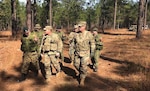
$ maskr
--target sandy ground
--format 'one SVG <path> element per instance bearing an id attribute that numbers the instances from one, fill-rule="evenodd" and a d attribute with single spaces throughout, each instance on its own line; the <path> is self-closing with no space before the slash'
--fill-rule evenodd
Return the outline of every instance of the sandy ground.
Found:
<path id="1" fill-rule="evenodd" d="M 89 66 L 88 71 L 88 75 L 85 81 L 85 87 L 78 87 L 78 82 L 75 76 L 75 69 L 70 63 L 68 55 L 68 48 L 64 48 L 65 62 L 63 68 L 63 72 L 61 72 L 61 76 L 59 77 L 55 77 L 55 74 L 52 78 L 50 82 L 46 82 L 41 74 L 41 73 L 37 76 L 39 77 L 34 77 L 34 75 L 31 71 L 30 73 L 25 81 L 20 83 L 17 82 L 20 76 L 20 72 L 22 60 L 22 54 L 23 54 L 20 49 L 20 44 L 21 44 L 20 40 L 12 41 L 14 40 L 7 40 L 7 37 L 5 40 L 1 38 L 0 43 L 0 91 L 129 91 L 130 89 L 131 80 L 136 79 L 138 79 L 138 76 L 134 75 L 130 76 L 123 76 L 115 72 L 119 69 L 115 69 L 120 66 L 125 65 L 124 64 L 116 60 L 114 61 L 109 58 L 105 58 L 103 57 L 99 59 L 99 67 L 98 72 L 95 73 Z M 114 32 L 112 33 L 114 34 L 102 34 L 104 44 L 104 48 L 101 52 L 102 55 L 110 48 L 113 42 L 114 41 L 124 39 L 130 39 L 135 37 L 135 32 L 130 32 L 126 30 L 118 30 Z"/>

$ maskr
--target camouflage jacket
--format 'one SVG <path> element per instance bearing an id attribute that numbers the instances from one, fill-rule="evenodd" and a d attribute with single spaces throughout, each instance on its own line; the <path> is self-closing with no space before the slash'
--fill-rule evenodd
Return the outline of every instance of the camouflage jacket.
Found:
<path id="1" fill-rule="evenodd" d="M 43 41 L 42 51 L 44 52 L 48 51 L 47 52 L 55 53 L 54 54 L 58 52 L 61 53 L 63 46 L 62 40 L 61 40 L 57 34 L 53 33 L 50 35 L 48 35 L 44 36 Z"/>
<path id="2" fill-rule="evenodd" d="M 99 50 L 103 49 L 103 43 L 102 43 L 100 38 L 101 38 L 100 34 L 96 34 L 98 35 L 94 35 L 95 42 L 96 48 L 94 49 Z"/>
<path id="3" fill-rule="evenodd" d="M 44 31 L 40 30 L 38 31 L 33 31 L 32 33 L 36 35 L 37 36 L 39 45 L 40 45 L 43 37 Z"/>
<path id="4" fill-rule="evenodd" d="M 56 31 L 56 34 L 58 34 L 58 36 L 62 39 L 60 40 L 65 41 L 66 40 L 66 36 L 65 36 L 64 32 L 61 31 L 61 32 Z"/>
<path id="5" fill-rule="evenodd" d="M 78 55 L 82 56 L 86 55 L 90 55 L 90 52 L 94 52 L 95 48 L 95 42 L 92 34 L 90 33 L 92 32 L 86 31 L 83 33 L 78 33 L 75 38 L 75 49 L 76 47 L 75 51 Z"/>
<path id="6" fill-rule="evenodd" d="M 34 33 L 31 33 L 27 36 L 22 36 L 21 41 L 22 42 L 21 46 L 21 50 L 24 52 L 31 52 L 39 50 L 38 49 L 38 41 L 35 41 L 36 36 L 37 37 Z"/>
<path id="7" fill-rule="evenodd" d="M 69 35 L 69 41 L 70 47 L 72 47 L 76 44 L 74 44 L 74 39 L 77 33 L 75 32 L 71 32 Z"/>

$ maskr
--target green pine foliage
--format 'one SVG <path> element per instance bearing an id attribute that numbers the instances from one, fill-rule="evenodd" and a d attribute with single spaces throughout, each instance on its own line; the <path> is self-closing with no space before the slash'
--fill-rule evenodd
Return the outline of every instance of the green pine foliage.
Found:
<path id="1" fill-rule="evenodd" d="M 106 29 L 107 28 L 112 28 L 113 26 L 114 10 L 114 6 L 115 0 L 89 0 L 89 2 L 86 1 L 88 0 L 52 0 L 52 13 L 53 17 L 52 18 L 53 24 L 54 26 L 59 25 L 61 25 L 66 28 L 71 27 L 75 24 L 80 20 L 85 20 L 91 24 L 91 26 L 94 25 L 101 27 L 104 23 Z M 137 24 L 138 14 L 138 2 L 134 2 L 133 0 L 118 0 L 117 4 L 117 19 L 116 21 L 118 28 L 127 28 L 131 25 L 133 24 Z M 39 24 L 43 27 L 48 24 L 49 16 L 49 0 L 37 0 L 37 5 L 34 6 L 35 9 L 36 7 L 36 18 L 35 23 L 41 23 Z M 7 28 L 11 26 L 11 0 L 0 0 L 0 25 L 0 30 L 4 29 L 2 28 Z M 17 23 L 18 27 L 22 27 L 26 25 L 26 7 L 25 3 L 18 2 L 18 0 L 17 1 Z M 150 24 L 150 1 L 148 4 L 147 21 L 147 23 Z"/>

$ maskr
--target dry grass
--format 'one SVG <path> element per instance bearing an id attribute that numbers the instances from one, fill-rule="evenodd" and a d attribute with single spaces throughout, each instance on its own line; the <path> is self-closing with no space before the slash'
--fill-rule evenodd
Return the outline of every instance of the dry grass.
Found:
<path id="1" fill-rule="evenodd" d="M 150 89 L 150 55 L 149 56 L 150 50 L 150 31 L 144 31 L 143 34 L 143 38 L 138 40 L 138 39 L 135 38 L 135 35 L 132 36 L 133 32 L 132 31 L 130 37 L 126 38 L 122 38 L 120 36 L 127 36 L 125 34 L 127 34 L 129 33 L 125 33 L 123 35 L 118 32 L 112 34 L 114 34 L 118 36 L 115 36 L 115 40 L 113 41 L 108 42 L 107 47 L 109 47 L 110 48 L 105 48 L 105 50 L 102 55 L 102 58 L 107 58 L 111 59 L 111 61 L 117 62 L 124 65 L 122 65 L 122 66 L 115 68 L 119 70 L 114 71 L 124 77 L 129 76 L 132 78 L 133 75 L 136 76 L 134 75 L 139 76 L 137 77 L 142 79 L 136 79 L 134 80 L 135 77 L 133 77 L 132 81 L 129 82 L 132 82 L 131 87 L 131 91 L 148 91 L 148 89 Z M 107 34 L 111 34 L 113 33 L 109 33 Z M 119 34 L 121 35 L 119 36 L 117 34 Z"/>

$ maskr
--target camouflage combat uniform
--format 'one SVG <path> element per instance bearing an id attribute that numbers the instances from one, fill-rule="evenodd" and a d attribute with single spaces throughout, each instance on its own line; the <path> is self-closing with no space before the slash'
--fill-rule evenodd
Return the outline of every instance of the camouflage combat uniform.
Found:
<path id="1" fill-rule="evenodd" d="M 36 24 L 34 28 L 34 31 L 33 31 L 38 37 L 38 54 L 40 50 L 39 51 L 41 43 L 44 33 L 44 32 L 41 28 L 40 24 Z"/>
<path id="2" fill-rule="evenodd" d="M 69 54 L 71 62 L 72 65 L 74 63 L 75 55 L 75 38 L 77 33 L 79 32 L 78 25 L 74 25 L 74 30 L 70 33 L 68 39 L 69 37 Z"/>
<path id="3" fill-rule="evenodd" d="M 75 40 L 75 61 L 74 65 L 79 72 L 80 74 L 80 79 L 85 79 L 85 78 L 87 74 L 87 68 L 88 62 L 90 58 L 90 52 L 91 50 L 92 54 L 94 53 L 95 45 L 94 39 L 93 38 L 93 34 L 92 36 L 91 32 L 87 31 L 84 31 L 82 34 L 81 32 L 76 35 Z"/>
<path id="4" fill-rule="evenodd" d="M 63 43 L 65 41 L 66 37 L 63 31 L 58 31 L 57 29 L 56 34 L 58 34 L 58 35 L 62 41 Z M 64 62 L 64 60 L 63 49 L 62 49 L 60 57 L 62 62 Z"/>
<path id="5" fill-rule="evenodd" d="M 93 35 L 95 40 L 95 43 L 96 47 L 94 53 L 94 58 L 92 59 L 93 63 L 93 69 L 96 73 L 98 69 L 98 60 L 100 56 L 100 50 L 102 50 L 103 45 L 100 39 L 100 34 L 95 34 L 97 35 Z"/>
<path id="6" fill-rule="evenodd" d="M 74 63 L 75 53 L 74 55 L 75 49 L 75 43 L 74 39 L 76 35 L 76 32 L 71 32 L 69 35 L 69 55 L 72 63 L 73 61 Z"/>
<path id="7" fill-rule="evenodd" d="M 38 42 L 33 39 L 37 37 L 36 36 L 34 33 L 31 33 L 27 36 L 24 35 L 21 40 L 22 44 L 21 45 L 21 49 L 23 52 L 23 62 L 21 70 L 22 75 L 27 75 L 29 70 L 30 64 L 33 66 L 33 69 L 30 70 L 34 70 L 37 75 L 38 73 L 38 66 L 39 68 L 38 59 L 38 52 L 37 54 L 38 46 Z M 24 79 L 25 81 L 25 78 Z"/>
<path id="8" fill-rule="evenodd" d="M 45 69 L 45 74 L 46 72 L 45 77 L 46 79 L 50 79 L 49 78 L 52 74 L 52 68 L 51 70 L 52 66 L 53 65 L 57 72 L 57 73 L 60 72 L 60 65 L 58 59 L 57 61 L 56 53 L 61 53 L 63 45 L 61 40 L 57 34 L 53 33 L 50 35 L 45 35 L 43 39 L 43 43 L 42 50 L 44 54 L 43 57 L 44 60 L 42 60 L 43 65 L 44 63 Z"/>

